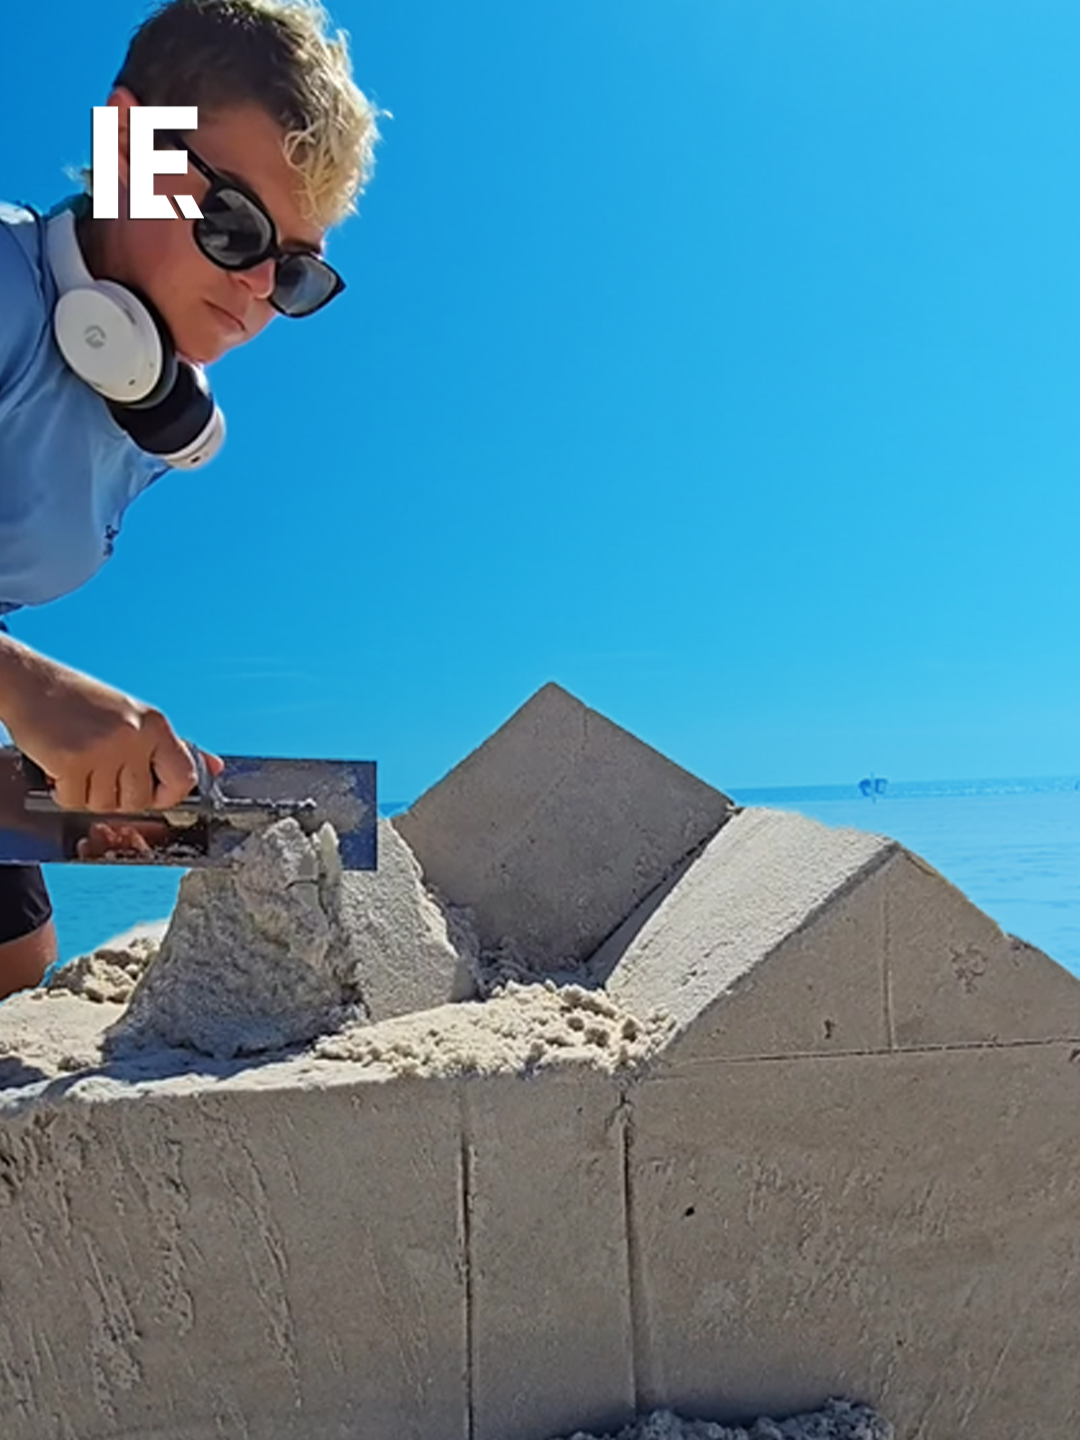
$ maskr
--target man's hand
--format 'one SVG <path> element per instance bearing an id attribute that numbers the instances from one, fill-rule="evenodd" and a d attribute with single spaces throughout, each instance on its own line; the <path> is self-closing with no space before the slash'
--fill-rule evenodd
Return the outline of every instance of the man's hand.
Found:
<path id="1" fill-rule="evenodd" d="M 90 823 L 88 834 L 77 841 L 75 849 L 76 859 L 88 861 L 108 857 L 150 860 L 157 856 L 160 847 L 168 843 L 172 833 L 165 822 L 145 821 L 112 823 L 96 820 Z"/>
<path id="2" fill-rule="evenodd" d="M 55 799 L 61 807 L 104 814 L 169 809 L 185 798 L 197 783 L 192 755 L 161 712 L 86 675 L 32 651 L 7 636 L 0 636 L 0 715 L 16 745 L 53 780 Z M 218 756 L 205 756 L 212 775 L 225 768 Z"/>

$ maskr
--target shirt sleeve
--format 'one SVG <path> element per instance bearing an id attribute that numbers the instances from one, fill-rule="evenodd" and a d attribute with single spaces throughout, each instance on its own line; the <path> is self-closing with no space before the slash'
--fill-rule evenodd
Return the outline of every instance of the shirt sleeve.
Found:
<path id="1" fill-rule="evenodd" d="M 47 326 L 46 307 L 39 280 L 25 252 L 8 224 L 0 223 L 0 395 L 7 393 L 19 380 L 33 359 Z"/>

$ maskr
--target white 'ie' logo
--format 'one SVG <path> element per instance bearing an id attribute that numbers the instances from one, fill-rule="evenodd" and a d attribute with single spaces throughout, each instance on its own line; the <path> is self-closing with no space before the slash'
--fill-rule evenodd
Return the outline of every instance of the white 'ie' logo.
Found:
<path id="1" fill-rule="evenodd" d="M 160 151 L 154 148 L 154 130 L 161 129 L 184 131 L 197 129 L 198 108 L 194 106 L 132 106 L 129 111 L 130 135 L 129 173 L 129 214 L 132 219 L 179 219 L 168 196 L 154 194 L 154 174 L 185 174 L 187 169 L 187 151 L 172 149 Z M 95 218 L 117 219 L 119 215 L 119 111 L 116 106 L 94 106 L 93 111 L 93 214 Z M 202 218 L 202 213 L 192 196 L 184 194 L 173 197 L 183 217 L 192 220 Z"/>

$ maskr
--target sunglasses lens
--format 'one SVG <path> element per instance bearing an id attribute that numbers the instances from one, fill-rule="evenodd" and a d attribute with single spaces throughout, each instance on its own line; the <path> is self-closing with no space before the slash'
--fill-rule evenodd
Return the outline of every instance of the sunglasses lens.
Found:
<path id="1" fill-rule="evenodd" d="M 201 202 L 203 218 L 194 222 L 196 239 L 207 257 L 223 268 L 240 269 L 257 264 L 273 246 L 274 237 L 271 221 L 245 194 L 232 188 L 214 186 Z"/>
<path id="2" fill-rule="evenodd" d="M 214 183 L 200 203 L 203 217 L 194 222 L 195 238 L 204 255 L 221 268 L 236 270 L 251 269 L 270 255 L 277 255 L 274 290 L 270 301 L 279 312 L 293 318 L 313 314 L 344 288 L 344 283 L 334 270 L 319 257 L 308 253 L 282 254 L 277 251 L 273 221 L 249 195 L 228 184 Z"/>
<path id="3" fill-rule="evenodd" d="M 294 318 L 309 315 L 321 307 L 344 287 L 344 283 L 333 269 L 318 257 L 307 254 L 284 255 L 278 262 L 275 287 L 271 302 L 281 313 Z"/>

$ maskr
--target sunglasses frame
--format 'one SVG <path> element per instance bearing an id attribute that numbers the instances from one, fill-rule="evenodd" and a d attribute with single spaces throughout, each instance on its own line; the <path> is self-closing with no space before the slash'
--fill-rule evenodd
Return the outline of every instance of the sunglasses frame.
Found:
<path id="1" fill-rule="evenodd" d="M 284 309 L 275 301 L 272 293 L 268 301 L 274 309 L 288 318 L 305 318 L 316 313 L 346 288 L 346 280 L 320 255 L 310 250 L 285 250 L 280 247 L 275 223 L 258 196 L 242 183 L 222 175 L 201 158 L 177 132 L 160 132 L 167 143 L 177 149 L 184 150 L 195 169 L 209 182 L 210 188 L 203 200 L 217 192 L 230 190 L 244 197 L 264 219 L 269 227 L 271 242 L 264 252 L 234 265 L 225 265 L 205 248 L 199 236 L 199 219 L 192 222 L 193 235 L 200 252 L 220 269 L 242 271 L 253 269 L 271 258 L 275 260 L 275 291 L 277 287 L 277 270 L 283 260 L 304 257 L 315 262 L 334 278 L 334 286 L 318 305 L 297 315 Z"/>

